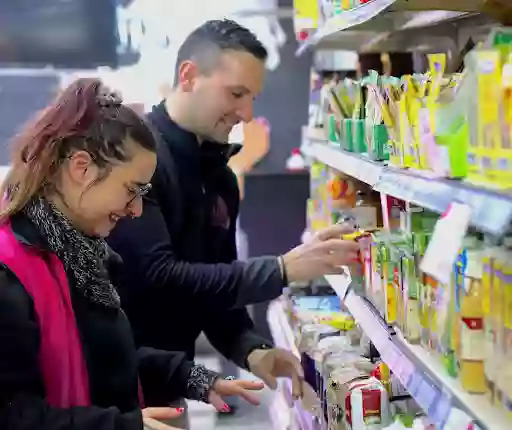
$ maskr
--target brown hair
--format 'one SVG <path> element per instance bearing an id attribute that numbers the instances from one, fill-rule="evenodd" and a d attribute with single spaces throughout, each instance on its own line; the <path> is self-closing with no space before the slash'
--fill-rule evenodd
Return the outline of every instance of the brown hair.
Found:
<path id="1" fill-rule="evenodd" d="M 156 138 L 150 126 L 142 117 L 128 107 L 123 105 L 117 96 L 105 93 L 102 83 L 99 79 L 89 78 L 80 78 L 70 85 L 45 109 L 24 127 L 23 131 L 15 138 L 11 168 L 0 189 L 0 202 L 5 199 L 0 207 L 0 220 L 6 219 L 18 212 L 35 196 L 42 192 L 46 186 L 50 185 L 63 162 L 75 151 L 82 150 L 87 151 L 97 165 L 108 173 L 109 166 L 115 161 L 123 162 L 129 160 L 129 156 L 124 149 L 127 137 L 148 150 L 156 152 Z"/>

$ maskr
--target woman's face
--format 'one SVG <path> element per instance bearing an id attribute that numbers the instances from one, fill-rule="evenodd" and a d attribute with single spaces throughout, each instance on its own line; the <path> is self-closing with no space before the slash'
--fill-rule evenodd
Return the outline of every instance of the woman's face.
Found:
<path id="1" fill-rule="evenodd" d="M 112 163 L 106 177 L 102 178 L 105 172 L 99 169 L 87 152 L 79 151 L 73 154 L 69 159 L 61 179 L 59 188 L 67 211 L 66 215 L 73 221 L 78 229 L 91 236 L 106 237 L 115 226 L 118 220 L 124 217 L 139 217 L 142 212 L 142 195 L 147 191 L 156 166 L 156 154 L 143 148 L 134 142 L 127 140 L 124 150 L 130 155 L 129 161 Z"/>

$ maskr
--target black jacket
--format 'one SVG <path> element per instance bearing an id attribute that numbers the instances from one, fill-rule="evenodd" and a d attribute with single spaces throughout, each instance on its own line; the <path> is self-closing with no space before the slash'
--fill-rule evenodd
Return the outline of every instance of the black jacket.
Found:
<path id="1" fill-rule="evenodd" d="M 92 303 L 73 288 L 71 297 L 89 376 L 91 399 L 92 406 L 66 409 L 51 408 L 44 402 L 45 392 L 38 360 L 40 344 L 40 334 L 32 299 L 12 272 L 0 263 L 0 429 L 5 430 L 142 430 L 142 417 L 138 402 L 137 371 L 139 374 L 147 406 L 166 406 L 170 401 L 185 395 L 189 373 L 192 363 L 186 361 L 183 353 L 173 353 L 144 348 L 136 350 L 128 321 L 121 310 L 111 309 Z M 44 241 L 30 221 L 20 215 L 11 220 L 13 231 L 21 242 L 45 251 Z"/>
<path id="2" fill-rule="evenodd" d="M 284 284 L 276 257 L 262 257 L 245 262 L 237 261 L 235 233 L 239 204 L 239 192 L 236 177 L 227 165 L 229 146 L 204 141 L 200 146 L 195 135 L 181 128 L 169 118 L 163 104 L 159 104 L 148 117 L 162 137 L 158 155 L 158 167 L 152 180 L 153 188 L 144 203 L 143 214 L 139 219 L 121 221 L 108 239 L 110 244 L 122 257 L 127 267 L 119 283 L 123 306 L 128 313 L 137 340 L 142 344 L 164 349 L 186 351 L 189 359 L 193 358 L 195 341 L 202 330 L 216 349 L 240 366 L 246 367 L 245 359 L 251 350 L 271 344 L 255 333 L 245 305 L 274 299 L 280 295 Z M 225 204 L 219 206 L 219 195 Z"/>

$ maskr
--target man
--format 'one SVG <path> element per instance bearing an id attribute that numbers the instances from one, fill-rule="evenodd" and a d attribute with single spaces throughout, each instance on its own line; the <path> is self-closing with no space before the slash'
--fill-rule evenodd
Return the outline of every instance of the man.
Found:
<path id="1" fill-rule="evenodd" d="M 166 100 L 154 108 L 148 116 L 162 138 L 152 190 L 145 201 L 143 214 L 140 218 L 120 223 L 109 239 L 110 244 L 122 257 L 126 267 L 123 278 L 118 280 L 125 310 L 129 315 L 136 339 L 139 343 L 167 350 L 183 350 L 193 359 L 195 342 L 202 330 L 216 349 L 239 366 L 250 370 L 272 388 L 276 386 L 276 377 L 287 376 L 292 378 L 294 396 L 301 396 L 302 375 L 299 361 L 287 351 L 273 348 L 271 341 L 263 338 L 255 331 L 245 305 L 277 298 L 288 282 L 312 279 L 324 274 L 340 272 L 338 267 L 356 259 L 356 243 L 341 240 L 340 235 L 347 230 L 340 226 L 320 233 L 312 242 L 298 247 L 281 257 L 261 257 L 242 262 L 236 260 L 235 230 L 239 207 L 239 195 L 236 177 L 227 166 L 227 161 L 236 149 L 226 143 L 233 125 L 252 120 L 252 102 L 262 88 L 265 69 L 266 50 L 251 32 L 231 20 L 207 21 L 191 33 L 179 50 L 175 86 Z"/>

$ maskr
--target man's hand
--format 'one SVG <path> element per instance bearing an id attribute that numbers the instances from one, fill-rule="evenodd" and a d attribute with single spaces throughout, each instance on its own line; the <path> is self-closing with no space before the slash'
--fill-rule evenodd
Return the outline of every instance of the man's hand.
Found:
<path id="1" fill-rule="evenodd" d="M 283 261 L 287 276 L 289 282 L 305 281 L 309 281 L 325 275 L 343 273 L 341 266 L 347 266 L 358 262 L 358 257 L 359 245 L 354 241 L 341 239 L 343 235 L 354 232 L 354 228 L 346 224 L 338 224 L 323 230 L 317 233 L 307 242 L 293 249 L 283 256 Z"/>
<path id="2" fill-rule="evenodd" d="M 294 398 L 300 398 L 303 394 L 303 390 L 304 376 L 302 367 L 298 358 L 289 351 L 283 349 L 276 348 L 267 350 L 257 349 L 251 352 L 247 359 L 250 371 L 256 376 L 264 381 L 267 386 L 273 390 L 277 389 L 277 377 L 287 377 L 292 379 L 292 394 Z"/>

